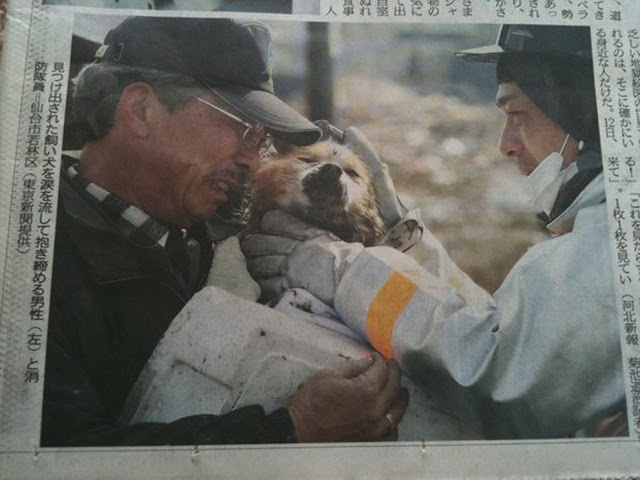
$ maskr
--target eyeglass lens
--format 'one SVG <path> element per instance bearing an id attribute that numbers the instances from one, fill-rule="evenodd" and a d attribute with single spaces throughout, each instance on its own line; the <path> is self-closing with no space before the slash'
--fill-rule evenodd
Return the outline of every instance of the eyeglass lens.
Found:
<path id="1" fill-rule="evenodd" d="M 265 127 L 260 124 L 254 124 L 246 130 L 242 137 L 245 147 L 250 149 L 257 148 L 262 152 L 266 151 L 270 146 L 272 142 L 271 136 L 266 131 Z"/>
<path id="2" fill-rule="evenodd" d="M 271 135 L 268 134 L 264 125 L 260 124 L 250 124 L 233 114 L 197 96 L 195 98 L 199 101 L 214 109 L 228 118 L 244 126 L 245 130 L 241 137 L 244 147 L 250 150 L 256 148 L 262 153 L 266 152 L 271 145 L 272 141 Z"/>

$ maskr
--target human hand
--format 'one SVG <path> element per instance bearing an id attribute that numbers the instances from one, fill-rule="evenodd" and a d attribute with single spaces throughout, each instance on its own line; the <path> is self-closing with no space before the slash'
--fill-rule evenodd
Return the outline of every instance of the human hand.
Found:
<path id="1" fill-rule="evenodd" d="M 352 441 L 393 441 L 397 439 L 397 425 L 401 420 L 407 407 L 409 398 L 406 390 L 400 388 L 400 369 L 394 360 L 385 361 L 379 354 L 375 353 L 370 357 L 348 361 L 334 368 L 321 370 L 300 386 L 289 407 L 290 415 L 295 428 L 297 440 L 302 443 Z"/>
<path id="2" fill-rule="evenodd" d="M 262 292 L 262 300 L 267 300 L 290 288 L 303 288 L 331 306 L 340 280 L 346 269 L 364 248 L 361 244 L 343 242 L 331 233 L 312 226 L 282 211 L 271 211 L 264 215 L 261 222 L 261 233 L 247 234 L 242 241 L 241 246 L 247 260 L 247 267 L 252 276 L 260 285 Z"/>

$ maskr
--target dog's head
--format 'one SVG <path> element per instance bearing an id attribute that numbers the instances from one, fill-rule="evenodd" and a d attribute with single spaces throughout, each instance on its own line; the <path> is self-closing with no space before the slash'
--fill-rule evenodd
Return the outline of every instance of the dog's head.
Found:
<path id="1" fill-rule="evenodd" d="M 321 228 L 332 232 L 345 241 L 362 243 L 366 245 L 374 245 L 383 234 L 383 223 L 380 217 L 375 190 L 368 168 L 350 149 L 327 139 L 307 147 L 290 148 L 286 153 L 276 154 L 264 160 L 256 175 L 253 214 L 259 218 L 269 210 L 278 209 L 283 210 Z"/>

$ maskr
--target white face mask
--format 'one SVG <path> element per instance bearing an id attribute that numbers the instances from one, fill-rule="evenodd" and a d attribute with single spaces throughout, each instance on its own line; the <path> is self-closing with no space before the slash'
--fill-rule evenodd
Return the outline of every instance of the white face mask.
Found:
<path id="1" fill-rule="evenodd" d="M 546 157 L 525 180 L 525 190 L 529 197 L 529 202 L 549 215 L 556 200 L 559 191 L 565 180 L 568 169 L 562 170 L 563 160 L 562 154 L 567 144 L 570 135 L 568 133 L 559 152 L 555 152 Z"/>

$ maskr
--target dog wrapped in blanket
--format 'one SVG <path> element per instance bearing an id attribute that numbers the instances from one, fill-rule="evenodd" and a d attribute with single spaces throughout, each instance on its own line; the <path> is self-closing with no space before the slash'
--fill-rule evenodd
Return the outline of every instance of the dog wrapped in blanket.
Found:
<path id="1" fill-rule="evenodd" d="M 331 232 L 344 241 L 361 243 L 367 246 L 375 245 L 384 234 L 384 225 L 380 215 L 375 189 L 368 168 L 357 155 L 343 145 L 327 139 L 305 147 L 279 148 L 279 152 L 265 158 L 256 175 L 251 217 L 257 222 L 269 210 L 282 210 L 310 224 Z"/>

